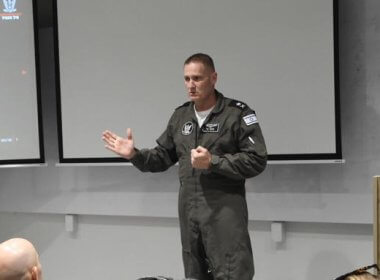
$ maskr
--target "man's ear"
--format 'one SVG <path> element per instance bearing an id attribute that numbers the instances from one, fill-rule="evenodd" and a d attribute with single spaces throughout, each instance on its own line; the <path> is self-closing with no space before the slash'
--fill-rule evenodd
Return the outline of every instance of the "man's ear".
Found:
<path id="1" fill-rule="evenodd" d="M 212 79 L 213 85 L 215 85 L 217 81 L 217 76 L 218 78 L 217 72 L 213 72 L 212 75 Z"/>
<path id="2" fill-rule="evenodd" d="M 40 280 L 40 275 L 39 270 L 37 266 L 33 266 L 32 271 L 32 280 Z"/>

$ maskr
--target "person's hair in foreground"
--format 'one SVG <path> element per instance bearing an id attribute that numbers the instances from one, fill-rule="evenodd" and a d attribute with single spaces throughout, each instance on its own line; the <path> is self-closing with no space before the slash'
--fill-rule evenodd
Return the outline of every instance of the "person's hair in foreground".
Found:
<path id="1" fill-rule="evenodd" d="M 25 239 L 21 238 L 12 238 L 0 244 L 0 280 L 41 280 L 42 278 L 41 265 L 39 261 L 39 257 L 37 252 L 32 243 Z"/>
<path id="2" fill-rule="evenodd" d="M 364 272 L 364 273 L 356 275 L 352 275 L 345 278 L 345 280 L 373 280 L 380 279 L 379 277 L 367 272 Z"/>
<path id="3" fill-rule="evenodd" d="M 379 272 L 379 268 L 378 268 L 377 264 L 373 264 L 375 265 L 372 265 L 360 268 L 353 271 L 345 274 L 334 279 L 337 280 L 376 280 L 380 279 L 380 277 L 371 273 L 366 270 L 368 270 L 372 268 L 375 268 L 377 272 Z"/>

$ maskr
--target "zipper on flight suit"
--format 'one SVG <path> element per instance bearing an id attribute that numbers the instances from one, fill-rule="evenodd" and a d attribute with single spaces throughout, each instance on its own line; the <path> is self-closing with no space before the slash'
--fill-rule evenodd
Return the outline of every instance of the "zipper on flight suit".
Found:
<path id="1" fill-rule="evenodd" d="M 213 111 L 212 113 L 211 111 L 204 121 L 202 125 L 202 126 L 199 127 L 197 118 L 195 116 L 195 119 L 193 118 L 195 126 L 195 142 L 194 149 L 198 147 L 198 128 L 199 130 L 199 134 L 202 133 L 202 127 L 207 123 L 208 123 L 211 118 L 212 114 L 213 116 Z M 192 176 L 194 176 L 195 172 L 195 168 L 192 168 Z"/>
<path id="2" fill-rule="evenodd" d="M 193 122 L 195 123 L 194 127 L 195 135 L 195 142 L 194 149 L 197 148 L 198 144 L 197 146 L 198 142 L 198 125 L 197 121 Z M 192 176 L 196 175 L 195 174 L 195 169 L 196 168 L 192 167 Z"/>

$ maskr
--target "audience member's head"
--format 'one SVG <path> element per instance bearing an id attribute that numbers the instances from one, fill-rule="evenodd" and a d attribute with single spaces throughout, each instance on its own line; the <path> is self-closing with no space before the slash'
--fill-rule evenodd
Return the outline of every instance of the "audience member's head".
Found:
<path id="1" fill-rule="evenodd" d="M 39 261 L 39 257 L 37 252 L 33 245 L 27 240 L 20 238 L 14 238 L 6 241 L 0 244 L 0 280 L 42 280 L 41 265 Z"/>
<path id="2" fill-rule="evenodd" d="M 336 280 L 380 280 L 379 276 L 373 274 L 367 271 L 370 269 L 376 269 L 377 272 L 379 272 L 379 269 L 376 263 L 372 265 L 368 266 L 357 269 L 351 272 L 345 274 L 335 279 Z"/>
<path id="3" fill-rule="evenodd" d="M 372 274 L 367 272 L 365 272 L 355 275 L 351 275 L 346 277 L 345 280 L 376 280 L 380 279 L 376 276 Z"/>

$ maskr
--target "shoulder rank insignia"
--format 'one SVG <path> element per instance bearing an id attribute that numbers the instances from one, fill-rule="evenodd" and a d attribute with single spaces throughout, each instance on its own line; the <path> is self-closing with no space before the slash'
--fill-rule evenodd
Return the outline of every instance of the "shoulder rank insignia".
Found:
<path id="1" fill-rule="evenodd" d="M 229 105 L 229 106 L 238 108 L 242 110 L 246 108 L 247 106 L 246 104 L 240 101 L 234 100 L 232 100 Z"/>

